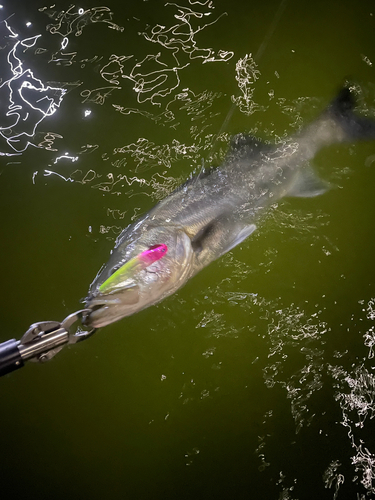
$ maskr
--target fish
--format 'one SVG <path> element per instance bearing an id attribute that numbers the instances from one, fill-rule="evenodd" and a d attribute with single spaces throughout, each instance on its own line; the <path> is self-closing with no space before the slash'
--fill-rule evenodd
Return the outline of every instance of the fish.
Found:
<path id="1" fill-rule="evenodd" d="M 286 140 L 274 145 L 264 143 L 258 138 L 244 134 L 234 136 L 222 165 L 207 170 L 188 180 L 120 233 L 109 259 L 92 283 L 85 301 L 88 311 L 84 323 L 93 328 L 101 328 L 159 302 L 174 293 L 202 269 L 240 244 L 254 232 L 264 211 L 285 197 L 313 197 L 324 194 L 331 185 L 316 174 L 310 163 L 319 150 L 331 144 L 375 139 L 375 121 L 354 112 L 356 101 L 351 87 L 344 87 L 318 117 Z"/>

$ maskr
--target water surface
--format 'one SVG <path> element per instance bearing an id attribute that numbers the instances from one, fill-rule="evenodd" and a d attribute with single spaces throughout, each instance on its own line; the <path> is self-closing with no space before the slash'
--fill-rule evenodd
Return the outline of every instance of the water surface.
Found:
<path id="1" fill-rule="evenodd" d="M 375 216 L 375 143 L 327 147 L 313 161 L 318 173 L 335 186 L 326 195 L 312 199 L 289 199 L 272 208 L 251 238 L 197 275 L 183 289 L 160 304 L 103 329 L 86 342 L 65 349 L 46 365 L 31 364 L 1 379 L 3 461 L 0 472 L 4 491 L 17 491 L 17 498 L 242 499 L 362 499 L 375 497 L 374 413 L 375 377 L 373 372 L 375 300 L 373 220 Z M 99 268 L 106 260 L 120 230 L 204 165 L 219 164 L 226 152 L 230 136 L 240 132 L 254 133 L 270 143 L 290 134 L 321 112 L 348 77 L 356 87 L 360 111 L 374 118 L 375 10 L 371 2 L 266 2 L 184 1 L 173 3 L 150 1 L 71 4 L 66 2 L 50 4 L 9 0 L 1 4 L 1 105 L 0 168 L 2 256 L 2 341 L 20 337 L 32 322 L 48 319 L 60 320 L 78 308 Z"/>

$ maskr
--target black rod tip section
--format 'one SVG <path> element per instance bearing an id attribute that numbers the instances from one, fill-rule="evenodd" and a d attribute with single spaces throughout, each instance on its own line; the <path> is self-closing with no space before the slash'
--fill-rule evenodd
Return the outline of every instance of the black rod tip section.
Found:
<path id="1" fill-rule="evenodd" d="M 0 344 L 0 376 L 4 375 L 20 368 L 24 366 L 24 364 L 19 351 L 18 346 L 20 342 L 15 340 L 16 339 L 12 339 Z"/>

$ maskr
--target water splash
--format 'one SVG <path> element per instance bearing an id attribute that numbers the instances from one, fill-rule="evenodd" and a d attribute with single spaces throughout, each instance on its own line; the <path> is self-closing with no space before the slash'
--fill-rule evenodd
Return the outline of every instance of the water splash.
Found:
<path id="1" fill-rule="evenodd" d="M 9 156 L 22 153 L 31 145 L 35 146 L 32 140 L 40 123 L 46 118 L 52 116 L 60 106 L 66 91 L 62 88 L 45 85 L 41 79 L 37 78 L 31 68 L 26 67 L 21 58 L 24 53 L 36 45 L 41 35 L 23 39 L 19 39 L 19 35 L 11 28 L 7 21 L 3 21 L 0 25 L 3 48 L 1 54 L 5 70 L 4 74 L 9 73 L 1 80 L 0 91 L 2 103 L 0 129 L 0 139 L 3 150 L 0 154 Z"/>
<path id="2" fill-rule="evenodd" d="M 375 335 L 375 326 L 372 324 L 364 334 L 364 345 L 368 347 L 369 349 L 368 355 L 368 359 L 372 359 L 374 357 Z M 366 309 L 362 310 L 366 312 L 366 318 L 370 321 L 374 321 L 375 317 L 375 299 L 371 298 L 368 302 Z M 360 302 L 363 303 L 363 301 Z"/>
<path id="3" fill-rule="evenodd" d="M 262 108 L 254 101 L 253 96 L 255 88 L 255 83 L 260 77 L 260 72 L 251 54 L 246 54 L 243 58 L 239 59 L 236 65 L 236 79 L 238 83 L 239 90 L 241 91 L 242 95 L 238 96 L 232 96 L 232 102 L 238 106 L 241 112 L 249 116 Z"/>
<path id="4" fill-rule="evenodd" d="M 38 11 L 43 12 L 56 23 L 47 25 L 46 29 L 52 34 L 58 34 L 64 38 L 64 40 L 70 35 L 78 36 L 82 35 L 84 28 L 91 24 L 100 23 L 106 23 L 108 27 L 122 32 L 124 28 L 119 26 L 112 21 L 113 15 L 112 11 L 107 7 L 103 6 L 90 8 L 88 9 L 78 8 L 74 5 L 72 5 L 66 10 L 60 10 L 55 9 L 55 4 L 50 7 L 42 7 Z M 66 48 L 67 42 L 64 42 L 61 47 Z"/>
<path id="5" fill-rule="evenodd" d="M 334 491 L 333 500 L 335 500 L 338 496 L 340 486 L 343 484 L 345 479 L 343 474 L 339 473 L 338 470 L 342 464 L 337 460 L 333 460 L 329 465 L 325 471 L 323 475 L 323 481 L 326 489 L 330 488 L 330 489 L 334 487 Z"/>
<path id="6" fill-rule="evenodd" d="M 223 16 L 228 14 L 222 13 L 210 22 L 200 24 L 202 19 L 212 16 L 213 2 L 206 3 L 192 2 L 189 0 L 189 5 L 198 5 L 207 9 L 193 10 L 189 7 L 179 5 L 175 3 L 167 3 L 164 5 L 174 7 L 178 10 L 174 15 L 177 23 L 169 27 L 158 24 L 152 28 L 147 32 L 142 33 L 146 40 L 161 46 L 166 50 L 170 51 L 178 67 L 184 67 L 184 59 L 188 56 L 188 60 L 201 59 L 202 63 L 217 62 L 226 62 L 234 56 L 233 51 L 219 50 L 216 55 L 212 48 L 199 48 L 196 39 L 196 35 L 203 30 L 214 24 Z"/>
<path id="7" fill-rule="evenodd" d="M 374 418 L 375 412 L 375 377 L 368 371 L 364 365 L 358 365 L 351 373 L 339 367 L 329 366 L 333 379 L 337 381 L 339 389 L 336 395 L 336 399 L 339 403 L 342 413 L 342 425 L 347 429 L 350 442 L 355 453 L 351 458 L 351 463 L 354 467 L 355 475 L 353 481 L 361 480 L 360 482 L 370 495 L 375 493 L 375 454 L 370 450 L 363 437 L 361 437 L 360 430 L 365 431 L 365 420 Z"/>

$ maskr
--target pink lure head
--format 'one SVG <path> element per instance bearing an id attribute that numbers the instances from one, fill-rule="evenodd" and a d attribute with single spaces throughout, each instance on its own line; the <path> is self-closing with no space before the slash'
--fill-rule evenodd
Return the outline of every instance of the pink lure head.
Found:
<path id="1" fill-rule="evenodd" d="M 158 244 L 160 245 L 155 245 L 151 247 L 143 252 L 138 256 L 139 260 L 147 267 L 156 261 L 161 259 L 167 253 L 168 249 L 167 245 L 163 244 Z"/>

